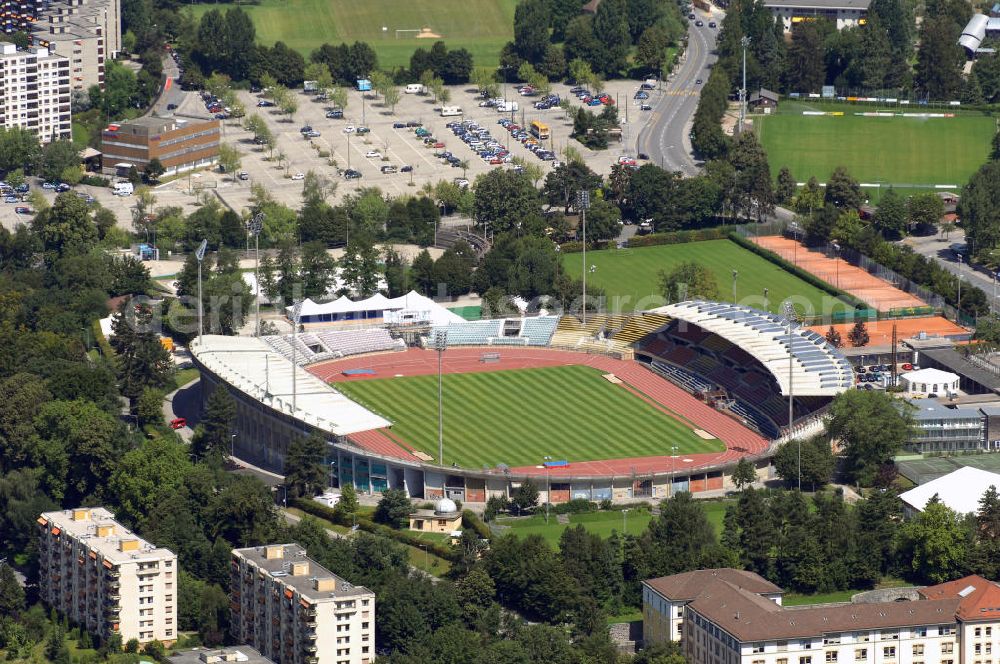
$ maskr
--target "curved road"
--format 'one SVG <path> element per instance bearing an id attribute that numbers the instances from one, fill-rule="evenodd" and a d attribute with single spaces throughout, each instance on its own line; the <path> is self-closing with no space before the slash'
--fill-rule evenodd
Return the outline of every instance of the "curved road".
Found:
<path id="1" fill-rule="evenodd" d="M 714 53 L 718 31 L 708 27 L 708 22 L 715 20 L 720 26 L 724 14 L 716 8 L 711 15 L 695 9 L 696 17 L 706 23 L 703 27 L 696 27 L 693 20 L 689 22 L 688 45 L 683 63 L 676 69 L 672 79 L 667 81 L 659 99 L 654 105 L 652 116 L 638 136 L 636 151 L 648 154 L 651 161 L 670 171 L 680 171 L 688 175 L 694 175 L 698 169 L 692 156 L 689 136 L 690 128 L 699 98 L 700 86 L 695 83 L 698 78 L 707 81 L 711 65 L 718 59 Z"/>

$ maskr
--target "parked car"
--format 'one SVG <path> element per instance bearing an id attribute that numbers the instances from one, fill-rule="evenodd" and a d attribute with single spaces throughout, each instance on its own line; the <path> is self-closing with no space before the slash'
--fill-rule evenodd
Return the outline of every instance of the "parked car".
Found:
<path id="1" fill-rule="evenodd" d="M 58 184 L 54 182 L 43 182 L 42 185 L 43 189 L 50 190 L 54 190 Z"/>
<path id="2" fill-rule="evenodd" d="M 360 135 L 370 133 L 370 128 L 364 126 L 360 126 L 356 128 L 356 133 Z"/>
<path id="3" fill-rule="evenodd" d="M 168 111 L 177 109 L 177 104 L 170 103 L 166 107 Z"/>
<path id="4" fill-rule="evenodd" d="M 346 125 L 342 130 L 342 132 L 346 134 L 353 133 L 356 131 L 355 127 L 352 125 Z"/>
<path id="5" fill-rule="evenodd" d="M 365 154 L 366 159 L 367 158 L 381 158 L 381 155 L 382 156 L 380 152 L 376 150 L 368 150 Z"/>
<path id="6" fill-rule="evenodd" d="M 336 506 L 340 499 L 340 494 L 332 491 L 318 496 L 314 496 L 313 500 L 331 508 Z"/>
<path id="7" fill-rule="evenodd" d="M 26 193 L 30 190 L 30 186 L 26 183 L 22 183 L 15 188 L 16 193 Z"/>
<path id="8" fill-rule="evenodd" d="M 245 181 L 249 179 L 249 174 L 245 171 L 240 171 L 238 174 L 238 178 L 241 180 Z"/>
<path id="9" fill-rule="evenodd" d="M 64 183 L 60 183 L 56 185 L 55 190 L 57 193 L 61 193 L 65 192 L 70 191 L 71 188 L 69 184 Z"/>
<path id="10" fill-rule="evenodd" d="M 301 134 L 307 134 L 313 130 L 312 126 L 306 125 L 302 127 L 299 130 Z"/>
<path id="11" fill-rule="evenodd" d="M 400 168 L 400 172 L 411 172 L 413 171 L 413 167 L 409 165 L 405 165 Z"/>
<path id="12" fill-rule="evenodd" d="M 170 427 L 175 430 L 183 428 L 187 426 L 186 418 L 178 417 L 173 419 L 170 423 Z"/>
<path id="13" fill-rule="evenodd" d="M 406 124 L 402 122 L 394 122 L 392 126 L 395 129 L 402 129 L 406 127 Z"/>
<path id="14" fill-rule="evenodd" d="M 313 130 L 304 135 L 308 138 L 317 138 L 321 136 L 321 135 L 320 131 Z"/>
<path id="15" fill-rule="evenodd" d="M 653 107 L 649 104 L 645 104 L 645 103 L 640 105 L 640 110 L 643 111 L 651 111 Z"/>
<path id="16" fill-rule="evenodd" d="M 383 165 L 380 170 L 384 174 L 392 174 L 397 172 L 397 167 L 393 165 Z"/>
<path id="17" fill-rule="evenodd" d="M 300 172 L 296 172 L 291 178 L 293 181 L 299 181 L 304 180 L 305 174 Z"/>
<path id="18" fill-rule="evenodd" d="M 23 206 L 19 206 L 15 208 L 15 213 L 20 214 L 28 215 L 32 214 L 32 210 L 28 207 Z"/>
<path id="19" fill-rule="evenodd" d="M 696 27 L 702 27 L 704 26 L 704 22 L 700 20 L 697 20 L 695 23 Z"/>
<path id="20" fill-rule="evenodd" d="M 717 26 L 716 22 L 712 21 L 710 22 L 709 23 L 709 27 L 715 29 Z"/>
<path id="21" fill-rule="evenodd" d="M 359 171 L 352 169 L 346 169 L 343 174 L 345 179 L 351 180 L 352 179 L 359 179 L 363 176 Z"/>
<path id="22" fill-rule="evenodd" d="M 15 203 L 19 202 L 19 198 L 17 196 L 13 195 L 8 195 L 4 197 L 4 202 L 7 203 Z"/>
<path id="23" fill-rule="evenodd" d="M 338 109 L 327 111 L 325 116 L 329 119 L 343 119 L 343 111 Z"/>

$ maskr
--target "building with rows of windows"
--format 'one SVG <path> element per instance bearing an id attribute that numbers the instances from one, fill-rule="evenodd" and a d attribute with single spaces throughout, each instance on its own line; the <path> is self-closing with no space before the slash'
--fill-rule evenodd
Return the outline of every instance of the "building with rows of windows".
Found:
<path id="1" fill-rule="evenodd" d="M 678 639 L 689 664 L 993 664 L 1000 661 L 1000 585 L 974 575 L 936 586 L 899 592 L 893 601 L 844 603 L 786 608 L 781 603 L 781 589 L 753 573 L 734 570 L 701 570 L 643 582 L 644 641 L 648 644 Z"/>

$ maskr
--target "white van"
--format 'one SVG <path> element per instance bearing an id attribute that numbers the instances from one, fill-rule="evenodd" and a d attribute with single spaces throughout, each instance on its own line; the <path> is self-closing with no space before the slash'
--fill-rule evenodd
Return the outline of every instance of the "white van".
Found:
<path id="1" fill-rule="evenodd" d="M 408 84 L 403 91 L 407 94 L 425 94 L 425 89 L 424 85 L 417 83 L 413 84 Z"/>
<path id="2" fill-rule="evenodd" d="M 440 113 L 440 117 L 459 116 L 463 115 L 462 107 L 457 106 L 442 106 Z"/>
<path id="3" fill-rule="evenodd" d="M 501 113 L 516 112 L 520 109 L 517 101 L 509 101 L 497 105 L 496 110 Z"/>
<path id="4" fill-rule="evenodd" d="M 112 193 L 117 196 L 128 196 L 134 194 L 134 188 L 132 182 L 116 182 L 114 185 L 113 191 Z"/>

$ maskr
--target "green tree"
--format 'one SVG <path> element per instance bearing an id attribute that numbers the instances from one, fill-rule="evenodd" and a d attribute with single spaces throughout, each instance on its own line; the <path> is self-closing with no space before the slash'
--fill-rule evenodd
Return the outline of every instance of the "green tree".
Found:
<path id="1" fill-rule="evenodd" d="M 311 497 L 319 493 L 326 487 L 327 479 L 327 472 L 325 463 L 326 455 L 326 441 L 316 433 L 307 437 L 297 437 L 289 444 L 284 463 L 285 485 L 291 497 Z"/>
<path id="2" fill-rule="evenodd" d="M 4 564 L 0 566 L 0 614 L 16 619 L 25 608 L 25 594 L 24 590 L 18 582 L 13 569 L 10 565 Z"/>
<path id="3" fill-rule="evenodd" d="M 900 535 L 903 559 L 916 579 L 921 582 L 940 583 L 960 577 L 966 570 L 967 554 L 972 535 L 962 517 L 942 503 L 935 494 L 920 513 L 902 525 Z"/>
<path id="4" fill-rule="evenodd" d="M 910 437 L 913 424 L 912 416 L 905 401 L 895 400 L 892 395 L 879 391 L 850 390 L 837 396 L 831 405 L 828 432 L 830 436 L 841 444 L 846 462 L 846 471 L 851 480 L 864 485 L 871 485 L 880 466 L 888 462 Z"/>
<path id="5" fill-rule="evenodd" d="M 116 354 L 116 361 L 122 394 L 134 404 L 147 387 L 158 388 L 165 386 L 171 374 L 172 366 L 169 355 L 160 342 L 152 327 L 152 310 L 146 305 L 137 305 L 129 300 L 122 302 L 112 320 L 113 336 L 110 343 Z"/>
<path id="6" fill-rule="evenodd" d="M 926 17 L 921 24 L 920 33 L 920 48 L 918 49 L 914 80 L 916 88 L 926 99 L 940 101 L 949 101 L 958 99 L 963 79 L 962 70 L 966 60 L 962 47 L 958 45 L 957 39 L 962 29 L 955 25 L 949 17 Z"/>
<path id="7" fill-rule="evenodd" d="M 859 183 L 849 174 L 846 168 L 838 166 L 832 174 L 827 184 L 825 194 L 825 201 L 843 209 L 858 209 L 863 201 L 863 197 Z"/>
<path id="8" fill-rule="evenodd" d="M 305 243 L 302 247 L 299 264 L 299 274 L 302 285 L 302 296 L 317 299 L 323 299 L 334 282 L 334 276 L 336 268 L 336 262 L 328 253 L 324 244 L 318 241 Z"/>
<path id="9" fill-rule="evenodd" d="M 533 480 L 529 478 L 523 481 L 514 492 L 511 498 L 511 504 L 517 511 L 519 515 L 525 511 L 531 510 L 538 505 L 539 491 Z"/>
<path id="10" fill-rule="evenodd" d="M 823 57 L 824 53 L 821 36 L 814 22 L 803 22 L 796 25 L 792 32 L 791 42 L 787 52 L 787 65 L 785 70 L 786 88 L 791 91 L 815 93 L 819 92 L 826 79 L 825 65 Z"/>
<path id="11" fill-rule="evenodd" d="M 77 253 L 84 253 L 90 250 L 97 241 L 97 231 L 86 202 L 70 192 L 57 195 L 53 206 L 40 211 L 30 225 L 50 263 L 60 256 Z"/>
<path id="12" fill-rule="evenodd" d="M 887 191 L 881 196 L 877 210 L 873 220 L 874 227 L 885 237 L 893 239 L 905 236 L 907 228 L 907 214 L 906 203 L 903 198 L 890 186 Z"/>
<path id="13" fill-rule="evenodd" d="M 906 203 L 906 222 L 909 228 L 917 229 L 921 228 L 926 229 L 935 228 L 942 220 L 944 216 L 944 203 L 940 196 L 932 192 L 923 192 L 911 196 Z"/>
<path id="14" fill-rule="evenodd" d="M 230 448 L 232 428 L 236 418 L 236 403 L 226 387 L 220 383 L 210 394 L 205 410 L 204 417 L 199 424 L 191 443 L 192 452 L 196 458 L 223 457 Z"/>
<path id="15" fill-rule="evenodd" d="M 436 284 L 434 276 L 434 261 L 429 252 L 424 248 L 414 259 L 411 268 L 412 278 L 417 290 L 424 295 L 436 295 Z"/>
<path id="16" fill-rule="evenodd" d="M 703 563 L 705 554 L 716 542 L 715 532 L 707 517 L 703 507 L 689 492 L 681 491 L 660 503 L 660 515 L 654 518 L 640 538 L 640 547 L 644 553 L 646 572 L 651 576 L 662 576 L 699 568 Z"/>
<path id="17" fill-rule="evenodd" d="M 825 338 L 828 343 L 835 348 L 841 348 L 843 344 L 842 338 L 839 332 L 831 325 L 825 335 Z"/>
<path id="18" fill-rule="evenodd" d="M 983 165 L 969 180 L 962 191 L 957 211 L 966 233 L 966 240 L 980 253 L 1000 246 L 1000 200 L 995 193 L 1000 190 L 1000 162 L 990 161 Z"/>
<path id="19" fill-rule="evenodd" d="M 792 202 L 797 190 L 797 184 L 788 167 L 782 167 L 779 172 L 775 189 L 775 197 L 777 202 L 783 204 L 788 204 Z"/>
<path id="20" fill-rule="evenodd" d="M 752 485 L 757 479 L 757 473 L 753 463 L 746 458 L 742 457 L 739 461 L 732 474 L 732 480 L 737 489 L 741 490 Z"/>
<path id="21" fill-rule="evenodd" d="M 854 347 L 862 347 L 868 344 L 870 337 L 864 321 L 859 319 L 848 334 L 848 339 Z"/>
<path id="22" fill-rule="evenodd" d="M 735 190 L 736 194 L 733 201 L 733 211 L 749 220 L 753 217 L 760 221 L 774 210 L 774 192 L 766 153 L 758 141 L 754 132 L 748 131 L 740 133 L 729 150 L 728 159 L 736 176 Z"/>
<path id="23" fill-rule="evenodd" d="M 487 227 L 495 233 L 519 231 L 523 221 L 527 218 L 541 215 L 541 201 L 538 191 L 527 177 L 514 171 L 497 169 L 477 178 L 474 189 L 473 217 L 478 225 Z"/>
<path id="24" fill-rule="evenodd" d="M 593 32 L 594 36 L 602 46 L 600 60 L 596 63 L 607 77 L 615 77 L 625 68 L 630 46 L 632 40 L 629 31 L 628 12 L 625 0 L 606 0 L 599 3 L 593 22 Z"/>
<path id="25" fill-rule="evenodd" d="M 547 4 L 538 0 L 529 0 L 518 4 L 515 9 L 514 22 L 514 49 L 521 58 L 529 62 L 540 62 L 544 55 L 546 47 L 549 42 L 548 30 L 550 22 Z"/>
<path id="26" fill-rule="evenodd" d="M 42 151 L 37 137 L 31 129 L 16 127 L 0 127 L 0 171 L 9 172 L 16 169 L 31 170 L 39 161 Z"/>
<path id="27" fill-rule="evenodd" d="M 800 457 L 799 452 L 801 448 L 801 482 L 812 490 L 825 485 L 831 480 L 836 461 L 829 442 L 822 434 L 804 441 L 791 441 L 782 446 L 776 454 L 773 461 L 777 474 L 788 483 L 794 484 L 798 482 Z"/>
<path id="28" fill-rule="evenodd" d="M 668 273 L 662 270 L 658 274 L 661 293 L 668 302 L 677 302 L 694 299 L 700 299 L 713 301 L 719 299 L 719 290 L 714 274 L 706 267 L 693 261 L 689 261 L 680 264 Z"/>
<path id="29" fill-rule="evenodd" d="M 404 489 L 386 489 L 377 505 L 373 517 L 377 523 L 383 523 L 397 529 L 405 526 L 409 516 L 413 511 L 413 506 Z"/>
<path id="30" fill-rule="evenodd" d="M 357 510 L 359 506 L 356 490 L 352 483 L 347 483 L 340 486 L 340 498 L 334 508 L 335 512 L 342 514 L 354 514 Z"/>

